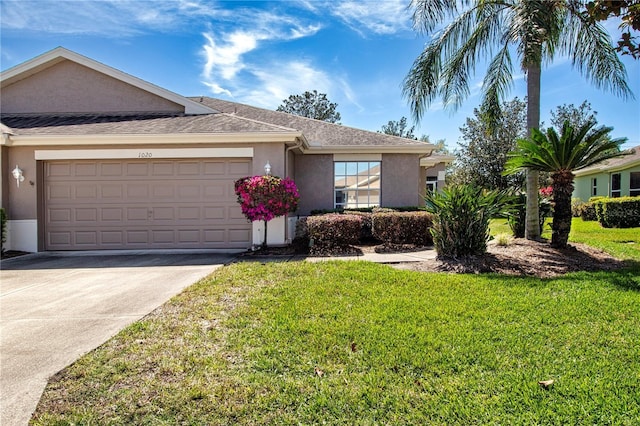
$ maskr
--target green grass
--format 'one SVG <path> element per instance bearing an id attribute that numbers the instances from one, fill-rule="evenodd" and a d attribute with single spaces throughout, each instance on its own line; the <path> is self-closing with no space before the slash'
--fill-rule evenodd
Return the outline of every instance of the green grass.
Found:
<path id="1" fill-rule="evenodd" d="M 640 346 L 640 275 L 632 270 L 603 273 L 582 273 L 546 280 L 488 275 L 477 276 L 418 273 L 362 262 L 294 263 L 243 263 L 221 268 L 208 278 L 194 285 L 149 317 L 129 327 L 100 348 L 81 359 L 49 383 L 34 419 L 34 424 L 206 424 L 210 425 L 305 424 L 412 424 L 468 425 L 473 424 L 608 424 L 631 425 L 640 423 Z M 555 379 L 552 389 L 542 390 L 538 380 Z"/>
<path id="2" fill-rule="evenodd" d="M 605 251 L 617 258 L 638 261 L 640 261 L 640 228 L 628 228 L 624 229 L 612 228 L 604 228 L 596 221 L 584 221 L 579 218 L 574 218 L 572 222 L 572 230 L 570 236 L 570 241 L 587 244 Z"/>

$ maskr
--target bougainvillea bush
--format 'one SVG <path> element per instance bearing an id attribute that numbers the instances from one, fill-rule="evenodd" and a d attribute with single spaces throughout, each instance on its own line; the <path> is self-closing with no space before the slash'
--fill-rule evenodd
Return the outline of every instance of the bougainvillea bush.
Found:
<path id="1" fill-rule="evenodd" d="M 299 199 L 299 194 L 294 181 L 288 177 L 283 179 L 277 176 L 266 175 L 262 176 L 250 176 L 242 178 L 236 181 L 234 186 L 238 202 L 241 206 L 241 211 L 250 222 L 261 220 L 265 222 L 265 232 L 263 246 L 266 246 L 266 223 L 276 217 L 281 216 L 296 210 Z"/>

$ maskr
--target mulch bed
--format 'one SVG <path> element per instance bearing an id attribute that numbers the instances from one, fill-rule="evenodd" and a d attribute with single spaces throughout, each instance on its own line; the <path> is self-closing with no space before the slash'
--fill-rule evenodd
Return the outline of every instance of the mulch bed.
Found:
<path id="1" fill-rule="evenodd" d="M 571 272 L 586 271 L 609 271 L 619 269 L 625 266 L 625 262 L 617 259 L 598 249 L 582 244 L 572 244 L 566 249 L 557 249 L 550 247 L 549 243 L 533 241 L 522 239 L 517 239 L 507 246 L 500 246 L 490 243 L 486 254 L 479 256 L 470 256 L 454 259 L 443 259 L 439 258 L 422 262 L 399 264 L 395 266 L 401 269 L 430 272 L 473 273 L 496 273 L 515 276 L 535 276 L 541 278 L 551 278 Z"/>

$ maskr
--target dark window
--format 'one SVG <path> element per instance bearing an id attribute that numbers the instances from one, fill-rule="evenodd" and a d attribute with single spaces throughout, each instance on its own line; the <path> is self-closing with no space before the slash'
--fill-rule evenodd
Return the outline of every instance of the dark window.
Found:
<path id="1" fill-rule="evenodd" d="M 597 196 L 597 178 L 593 178 L 592 181 L 592 196 Z"/>
<path id="2" fill-rule="evenodd" d="M 437 177 L 429 176 L 426 179 L 426 188 L 428 193 L 435 193 L 437 190 Z"/>
<path id="3" fill-rule="evenodd" d="M 640 172 L 631 172 L 630 175 L 630 191 L 629 195 L 632 196 L 640 196 Z"/>
<path id="4" fill-rule="evenodd" d="M 611 197 L 616 198 L 621 196 L 621 175 L 620 173 L 616 173 L 611 175 Z"/>

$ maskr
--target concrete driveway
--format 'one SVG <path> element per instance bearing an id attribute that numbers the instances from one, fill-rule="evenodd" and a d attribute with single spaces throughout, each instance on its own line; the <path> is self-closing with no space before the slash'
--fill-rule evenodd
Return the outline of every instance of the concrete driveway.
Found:
<path id="1" fill-rule="evenodd" d="M 40 398 L 49 377 L 73 362 L 82 355 L 99 346 L 127 325 L 143 317 L 188 286 L 234 258 L 232 254 L 194 253 L 147 253 L 107 255 L 95 252 L 78 254 L 46 253 L 5 260 L 0 265 L 0 425 L 26 425 Z"/>

